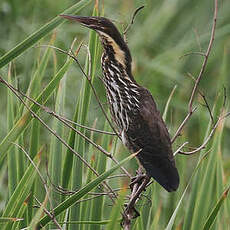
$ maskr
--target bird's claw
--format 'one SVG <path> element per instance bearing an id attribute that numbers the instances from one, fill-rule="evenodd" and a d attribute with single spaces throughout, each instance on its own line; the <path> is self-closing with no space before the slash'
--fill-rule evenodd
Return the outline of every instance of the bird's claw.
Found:
<path id="1" fill-rule="evenodd" d="M 131 181 L 130 186 L 129 184 L 131 190 L 132 190 L 134 185 L 137 184 L 141 184 L 144 178 L 146 178 L 146 174 L 139 174 L 139 172 L 136 176 L 131 178 Z"/>
<path id="2" fill-rule="evenodd" d="M 131 213 L 130 212 L 132 212 L 132 219 L 134 219 L 140 216 L 140 214 L 136 209 L 135 207 L 132 207 L 131 211 L 129 210 L 129 216 Z M 126 209 L 125 211 L 127 212 L 127 206 L 129 205 L 125 204 L 124 205 Z"/>

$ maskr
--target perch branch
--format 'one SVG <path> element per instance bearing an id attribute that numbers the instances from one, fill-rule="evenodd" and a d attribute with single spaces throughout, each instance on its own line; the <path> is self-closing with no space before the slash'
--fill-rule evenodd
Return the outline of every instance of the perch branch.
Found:
<path id="1" fill-rule="evenodd" d="M 199 147 L 192 151 L 187 152 L 179 151 L 180 154 L 186 155 L 190 155 L 196 153 L 201 150 L 204 149 L 209 141 L 213 136 L 219 124 L 223 119 L 227 118 L 230 114 L 230 112 L 229 112 L 224 115 L 219 117 L 217 121 L 210 132 L 209 136 L 205 139 L 205 140 Z"/>
<path id="2" fill-rule="evenodd" d="M 208 58 L 210 54 L 211 49 L 214 41 L 216 26 L 217 17 L 218 7 L 218 0 L 215 0 L 215 6 L 213 20 L 213 24 L 212 28 L 211 35 L 208 47 L 206 52 L 204 56 L 204 60 L 199 74 L 196 80 L 195 84 L 193 88 L 189 102 L 188 108 L 190 112 L 193 110 L 192 108 L 195 95 L 196 92 L 199 84 L 203 75 L 205 68 L 207 64 Z"/>
<path id="3" fill-rule="evenodd" d="M 204 59 L 198 76 L 195 81 L 195 84 L 192 90 L 188 105 L 188 113 L 181 125 L 179 127 L 171 141 L 173 143 L 180 134 L 182 130 L 190 118 L 194 111 L 193 104 L 193 103 L 197 89 L 202 77 L 207 64 L 208 58 L 210 54 L 213 44 L 215 36 L 216 24 L 217 20 L 218 4 L 218 0 L 214 0 L 215 4 L 213 19 L 213 23 L 212 27 L 211 34 L 207 50 L 206 49 L 205 55 L 202 54 L 204 57 Z"/>

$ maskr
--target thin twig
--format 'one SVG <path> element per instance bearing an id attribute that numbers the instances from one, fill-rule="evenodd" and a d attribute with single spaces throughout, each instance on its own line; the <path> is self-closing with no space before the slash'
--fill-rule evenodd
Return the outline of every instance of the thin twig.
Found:
<path id="1" fill-rule="evenodd" d="M 192 90 L 188 105 L 188 113 L 181 125 L 179 127 L 171 141 L 172 144 L 180 134 L 185 125 L 188 121 L 195 110 L 197 108 L 193 108 L 193 103 L 197 89 L 203 75 L 205 68 L 207 64 L 208 58 L 210 54 L 214 39 L 215 35 L 216 26 L 218 7 L 218 0 L 214 0 L 215 4 L 215 6 L 213 18 L 213 22 L 209 44 L 206 52 L 204 56 L 204 59 L 198 76 L 195 81 L 195 84 Z"/>
<path id="2" fill-rule="evenodd" d="M 128 175 L 124 174 L 120 174 L 118 175 L 114 175 L 107 178 L 108 179 L 112 179 L 122 177 L 126 177 Z"/>
<path id="3" fill-rule="evenodd" d="M 79 200 L 74 204 L 76 204 L 88 201 L 93 200 L 93 199 L 101 197 L 103 195 L 95 195 L 95 196 L 83 199 Z M 106 192 L 105 195 L 108 195 Z"/>
<path id="4" fill-rule="evenodd" d="M 185 155 L 190 155 L 196 153 L 205 148 L 205 147 L 214 134 L 216 129 L 217 129 L 218 126 L 221 121 L 226 118 L 230 115 L 230 112 L 229 112 L 224 115 L 218 118 L 217 122 L 216 122 L 211 131 L 209 135 L 206 139 L 199 147 L 192 151 L 186 152 L 181 151 L 178 153 Z"/>
<path id="5" fill-rule="evenodd" d="M 33 117 L 39 120 L 41 124 L 43 124 L 48 131 L 49 131 L 58 139 L 68 148 L 89 168 L 98 176 L 98 174 L 88 163 L 84 158 L 82 158 L 80 154 L 79 154 L 71 147 L 54 131 L 40 118 L 37 114 L 28 107 L 23 100 L 18 94 L 21 91 L 16 90 L 14 87 L 9 84 L 3 79 L 0 76 L 0 82 L 4 83 L 15 95 L 25 106 L 28 110 L 32 116 Z"/>
<path id="6" fill-rule="evenodd" d="M 133 195 L 130 200 L 129 203 L 126 208 L 127 211 L 133 207 L 134 206 L 142 191 L 144 191 L 146 186 L 150 180 L 150 177 L 146 176 L 146 177 L 142 183 L 141 186 L 138 187 L 135 193 L 133 193 Z"/>
<path id="7" fill-rule="evenodd" d="M 26 156 L 37 172 L 43 185 L 46 192 L 47 199 L 49 200 L 50 206 L 50 207 L 53 213 L 54 208 L 53 207 L 53 205 L 51 199 L 49 195 L 49 191 L 47 187 L 47 183 L 45 179 L 44 179 L 37 166 L 33 161 L 30 156 L 23 147 L 16 143 L 11 143 L 15 145 L 20 149 L 21 149 Z M 58 226 L 57 223 L 57 219 L 56 221 L 55 217 L 54 215 L 52 219 L 57 226 Z M 41 149 L 40 152 L 42 151 Z"/>
<path id="8" fill-rule="evenodd" d="M 211 109 L 203 92 L 199 89 L 198 90 L 199 95 L 200 94 L 203 99 L 205 103 L 205 105 L 208 110 L 210 117 L 212 121 L 212 123 L 214 123 L 214 119 L 212 114 Z M 187 73 L 190 78 L 195 82 L 196 80 L 191 73 L 187 72 L 189 73 Z"/>
<path id="9" fill-rule="evenodd" d="M 120 187 L 122 188 L 117 188 L 113 190 L 113 191 L 117 192 L 122 190 L 123 189 L 129 189 L 129 187 Z M 106 195 L 106 193 L 99 193 L 93 192 L 89 192 L 89 195 L 100 195 L 98 194 L 102 195 Z"/>
<path id="10" fill-rule="evenodd" d="M 78 130 L 72 126 L 68 124 L 65 120 L 62 120 L 62 117 L 57 114 L 53 111 L 49 109 L 49 108 L 42 105 L 36 101 L 20 91 L 12 86 L 13 85 L 10 85 L 12 89 L 18 93 L 32 102 L 37 105 L 43 110 L 53 116 L 60 121 L 69 128 L 73 130 L 79 135 L 83 138 L 89 143 L 91 144 L 96 148 L 103 153 L 108 157 L 111 158 L 116 164 L 120 163 L 112 156 L 112 154 L 108 152 L 99 145 L 94 142 L 89 138 Z M 131 177 L 131 176 L 127 170 L 122 166 L 121 169 L 130 179 Z M 3 80 L 2 82 L 7 85 L 9 85 L 10 84 Z"/>
<path id="11" fill-rule="evenodd" d="M 112 159 L 112 154 L 108 152 L 99 145 L 94 142 L 89 138 L 81 132 L 72 126 L 67 123 L 67 122 L 63 120 L 54 112 L 48 109 L 47 111 L 47 107 L 45 107 L 47 113 L 51 114 L 60 121 L 64 124 L 69 128 L 73 130 L 79 135 L 83 138 L 89 143 L 92 145 L 107 156 L 108 157 Z"/>
<path id="12" fill-rule="evenodd" d="M 190 52 L 188 53 L 187 53 L 179 57 L 179 59 L 180 59 L 187 56 L 193 55 L 197 55 L 206 57 L 206 54 L 202 52 Z"/>
<path id="13" fill-rule="evenodd" d="M 112 136 L 116 135 L 116 133 L 110 132 L 109 131 L 105 131 L 89 127 L 75 122 L 69 119 L 64 117 L 65 116 L 58 115 L 60 119 L 64 120 L 65 121 L 75 125 L 81 128 L 83 128 L 87 130 L 103 134 L 110 135 L 114 135 Z"/>
<path id="14" fill-rule="evenodd" d="M 183 143 L 173 154 L 174 158 L 178 152 L 179 153 L 183 147 L 187 144 L 189 143 L 187 142 Z"/>
<path id="15" fill-rule="evenodd" d="M 115 128 L 114 128 L 112 123 L 108 117 L 106 112 L 100 101 L 95 89 L 93 85 L 92 86 L 91 77 L 88 76 L 83 69 L 80 63 L 75 55 L 73 55 L 66 51 L 54 46 L 46 45 L 44 46 L 49 47 L 50 47 L 55 49 L 62 53 L 63 53 L 69 56 L 70 57 L 76 62 L 84 76 L 85 76 L 89 83 L 95 97 L 98 103 L 100 108 L 101 108 L 102 112 L 104 115 L 107 121 L 112 129 L 120 139 L 121 139 L 120 135 L 118 133 Z"/>
<path id="16" fill-rule="evenodd" d="M 133 14 L 130 22 L 126 28 L 123 33 L 123 34 L 125 37 L 127 33 L 129 29 L 130 29 L 134 22 L 135 18 L 139 11 L 143 9 L 145 6 L 144 5 L 139 7 L 134 11 L 134 13 Z"/>
<path id="17" fill-rule="evenodd" d="M 198 108 L 196 107 L 194 108 L 193 109 L 193 110 L 189 112 L 179 127 L 174 135 L 174 136 L 171 140 L 171 142 L 172 144 L 181 133 L 182 130 L 191 116 L 192 116 L 193 112 Z"/>
<path id="18" fill-rule="evenodd" d="M 62 230 L 62 228 L 57 221 L 55 217 L 54 213 L 50 213 L 45 207 L 46 206 L 41 205 L 43 204 L 35 197 L 34 197 L 36 201 L 39 205 L 39 208 L 43 206 L 43 211 L 47 214 L 58 228 L 60 230 Z"/>
<path id="19" fill-rule="evenodd" d="M 32 116 L 38 120 L 46 129 L 50 132 L 66 147 L 75 155 L 97 176 L 99 176 L 99 175 L 95 169 L 78 153 L 62 139 L 59 135 L 46 124 L 37 114 L 33 112 L 29 106 L 24 102 L 22 98 L 18 95 L 19 93 L 13 86 L 8 83 L 3 79 L 0 76 L 0 82 L 4 83 L 15 95 L 24 105 L 28 110 Z M 112 190 L 109 185 L 105 182 L 102 183 L 105 185 L 111 192 Z M 110 199 L 114 202 L 113 198 L 111 195 Z M 115 197 L 118 195 L 114 194 Z"/>
<path id="20" fill-rule="evenodd" d="M 205 103 L 205 105 L 208 110 L 212 123 L 214 123 L 214 120 L 211 109 L 204 94 L 202 92 L 201 93 L 199 89 L 199 93 L 203 99 Z"/>
<path id="21" fill-rule="evenodd" d="M 88 46 L 86 45 L 84 45 L 86 48 L 88 55 L 88 63 L 89 61 L 88 67 L 89 65 L 88 74 L 88 80 L 91 81 L 92 80 L 91 77 L 92 72 L 91 71 L 91 67 L 90 63 L 92 63 L 91 60 L 91 54 Z M 75 54 L 74 56 L 76 56 Z"/>
<path id="22" fill-rule="evenodd" d="M 211 35 L 208 47 L 204 57 L 204 60 L 199 74 L 196 80 L 196 82 L 192 91 L 188 106 L 189 113 L 190 112 L 194 109 L 192 108 L 195 95 L 197 89 L 204 72 L 205 68 L 207 64 L 208 59 L 213 43 L 215 35 L 216 23 L 217 19 L 218 5 L 218 0 L 215 0 L 215 6 L 213 20 L 213 24 L 212 28 Z"/>
<path id="23" fill-rule="evenodd" d="M 174 94 L 177 87 L 177 85 L 175 85 L 172 90 L 170 94 L 166 103 L 162 117 L 165 122 L 166 118 L 166 117 L 169 105 L 172 98 Z"/>
<path id="24" fill-rule="evenodd" d="M 91 77 L 86 74 L 78 60 L 75 55 L 73 55 L 57 47 L 51 46 L 47 46 L 56 49 L 61 52 L 68 55 L 70 57 L 77 63 L 81 71 L 88 81 L 96 99 L 104 115 L 110 126 L 116 134 L 121 141 L 121 137 L 113 126 L 104 109 L 104 108 L 101 103 L 94 87 L 92 84 L 91 79 Z M 131 176 L 127 170 L 126 170 L 122 165 L 121 170 L 123 170 L 130 179 L 131 177 Z M 115 163 L 119 163 L 118 162 L 111 154 L 110 157 Z M 73 128 L 72 125 L 71 128 Z"/>
<path id="25" fill-rule="evenodd" d="M 19 149 L 21 149 L 26 156 L 37 172 L 42 182 L 42 184 L 43 184 L 46 191 L 46 193 L 48 193 L 47 184 L 46 180 L 44 179 L 37 166 L 33 161 L 30 156 L 23 147 L 16 143 L 12 142 L 12 144 L 16 145 Z M 38 152 L 40 153 L 43 151 L 41 150 Z"/>

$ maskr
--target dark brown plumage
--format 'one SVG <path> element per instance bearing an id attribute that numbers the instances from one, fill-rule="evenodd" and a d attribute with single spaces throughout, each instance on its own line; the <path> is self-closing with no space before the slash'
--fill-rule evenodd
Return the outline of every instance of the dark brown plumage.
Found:
<path id="1" fill-rule="evenodd" d="M 137 156 L 140 162 L 146 170 L 147 175 L 152 177 L 169 192 L 174 191 L 179 187 L 179 176 L 174 161 L 170 139 L 168 131 L 163 121 L 152 96 L 148 90 L 137 84 L 131 72 L 131 55 L 128 47 L 117 29 L 112 22 L 105 18 L 101 17 L 88 17 L 61 15 L 61 16 L 78 22 L 87 27 L 96 31 L 99 35 L 104 51 L 101 61 L 104 78 L 103 79 L 106 88 L 107 96 L 110 105 L 110 109 L 112 117 L 121 134 L 123 142 L 131 152 L 136 152 L 142 149 Z"/>

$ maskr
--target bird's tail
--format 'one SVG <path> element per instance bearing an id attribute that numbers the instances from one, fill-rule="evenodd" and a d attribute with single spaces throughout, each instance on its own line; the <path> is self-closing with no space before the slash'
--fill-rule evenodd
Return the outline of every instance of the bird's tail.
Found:
<path id="1" fill-rule="evenodd" d="M 179 176 L 176 166 L 175 168 L 175 163 L 173 159 L 171 160 L 165 157 L 155 157 L 150 159 L 146 159 L 146 157 L 142 158 L 143 157 L 139 156 L 138 157 L 141 163 L 145 169 L 147 174 L 152 177 L 162 186 L 169 192 L 176 191 L 179 185 Z"/>

